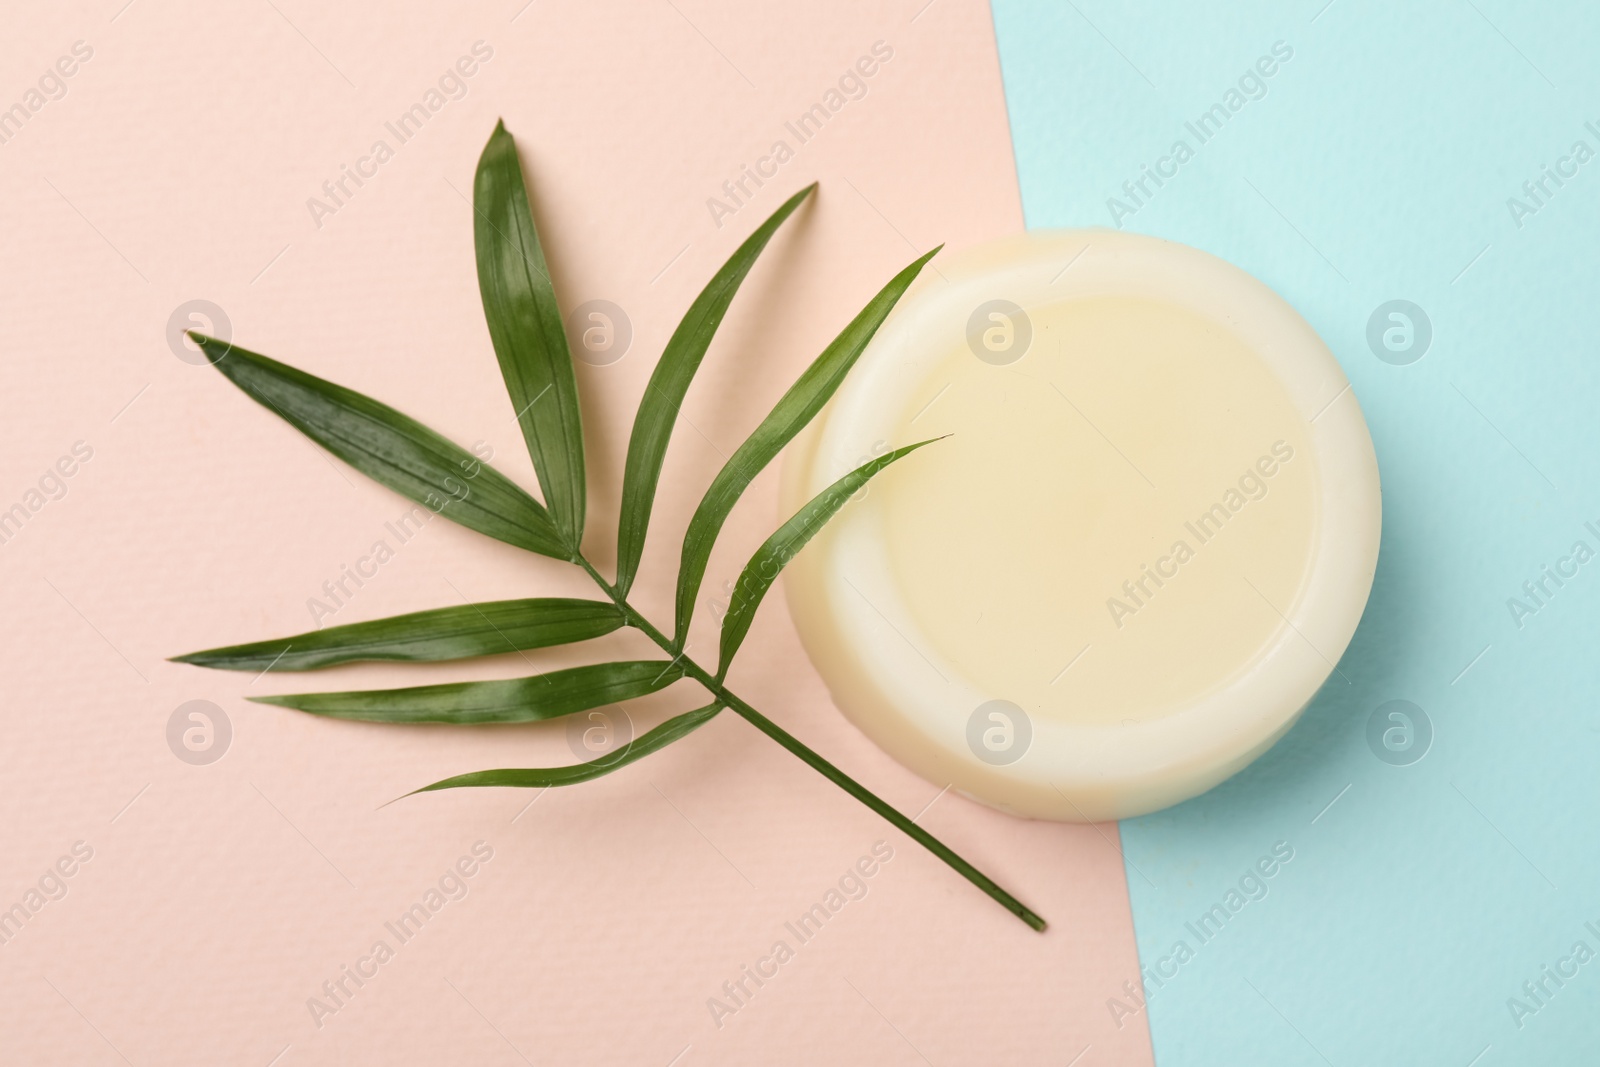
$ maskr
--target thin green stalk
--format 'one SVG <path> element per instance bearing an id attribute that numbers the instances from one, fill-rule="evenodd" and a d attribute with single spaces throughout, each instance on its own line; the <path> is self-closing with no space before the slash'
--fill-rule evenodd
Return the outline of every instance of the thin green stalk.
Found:
<path id="1" fill-rule="evenodd" d="M 579 553 L 574 559 L 625 614 L 628 624 L 641 631 L 675 660 L 686 675 L 693 678 L 718 699 L 762 732 L 923 846 L 1033 929 L 1041 932 L 1046 929 L 1046 921 L 943 843 L 751 706 L 695 662 L 669 638 L 647 620 Z"/>

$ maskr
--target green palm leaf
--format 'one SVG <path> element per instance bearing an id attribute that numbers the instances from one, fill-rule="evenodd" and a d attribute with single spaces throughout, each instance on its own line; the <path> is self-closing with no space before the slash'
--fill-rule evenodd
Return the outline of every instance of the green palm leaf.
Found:
<path id="1" fill-rule="evenodd" d="M 684 396 L 736 292 L 775 231 L 816 188 L 815 182 L 790 198 L 742 243 L 695 300 L 667 344 L 642 397 L 631 434 L 625 467 L 618 536 L 616 590 L 626 596 L 635 578 L 642 553 L 665 452 Z"/>
<path id="2" fill-rule="evenodd" d="M 384 485 L 446 517 L 496 539 L 544 555 L 566 560 L 570 555 L 544 507 L 504 476 L 481 463 L 476 457 L 415 420 L 376 400 L 269 358 L 221 341 L 190 333 L 210 362 L 239 388 L 351 466 Z"/>
<path id="3" fill-rule="evenodd" d="M 621 750 L 582 764 L 548 768 L 502 769 L 473 772 L 448 778 L 413 791 L 415 793 L 455 788 L 498 786 L 532 788 L 572 785 L 598 778 L 663 748 L 703 725 L 721 710 L 721 704 L 714 703 L 670 719 L 638 738 Z"/>
<path id="4" fill-rule="evenodd" d="M 522 723 L 550 719 L 657 692 L 683 676 L 683 669 L 675 662 L 658 660 L 621 662 L 583 666 L 517 679 L 452 683 L 385 690 L 300 694 L 251 698 L 255 702 L 288 707 L 331 718 L 390 723 L 443 723 L 459 725 Z"/>
<path id="5" fill-rule="evenodd" d="M 213 365 L 249 395 L 363 473 L 440 514 L 507 543 L 575 564 L 589 575 L 613 604 L 552 598 L 499 601 L 416 613 L 176 657 L 180 662 L 236 670 L 299 671 L 359 660 L 431 661 L 494 654 L 583 640 L 631 625 L 671 659 L 596 664 L 506 680 L 458 682 L 387 690 L 294 694 L 253 699 L 332 718 L 393 723 L 523 723 L 569 715 L 659 691 L 687 676 L 707 690 L 713 703 L 666 721 L 618 752 L 574 767 L 486 770 L 438 781 L 420 791 L 477 786 L 549 787 L 591 780 L 672 743 L 727 708 L 915 840 L 1033 929 L 1045 930 L 1044 920 L 948 847 L 727 688 L 724 677 L 777 573 L 870 477 L 927 441 L 892 452 L 851 472 L 813 499 L 766 541 L 745 568 L 723 625 L 717 674 L 688 658 L 685 641 L 714 542 L 746 486 L 833 396 L 848 371 L 937 248 L 896 274 L 805 371 L 711 482 L 685 533 L 675 601 L 675 634 L 669 637 L 626 600 L 639 566 L 665 454 L 683 398 L 735 294 L 772 235 L 813 189 L 790 198 L 745 241 L 689 307 L 655 369 L 633 426 L 624 472 L 616 580 L 608 585 L 584 552 L 586 474 L 576 375 L 513 140 L 498 123 L 478 161 L 473 199 L 478 278 L 490 336 L 542 490 L 543 503 L 441 436 L 383 403 L 255 353 L 191 333 Z"/>
<path id="6" fill-rule="evenodd" d="M 753 555 L 741 574 L 722 622 L 717 680 L 725 678 L 734 656 L 748 632 L 757 608 L 782 569 L 862 486 L 884 468 L 936 439 L 930 439 L 891 451 L 849 472 L 814 497 L 776 531 Z"/>
<path id="7" fill-rule="evenodd" d="M 211 668 L 261 672 L 303 671 L 358 661 L 434 662 L 495 655 L 564 644 L 600 637 L 623 626 L 626 618 L 615 604 L 598 601 L 560 598 L 530 598 L 463 605 L 405 614 L 373 621 L 325 628 L 289 637 L 211 649 L 175 657 L 173 661 Z"/>
<path id="8" fill-rule="evenodd" d="M 496 127 L 480 157 L 474 183 L 474 224 L 479 286 L 491 339 L 550 513 L 571 554 L 579 550 L 584 529 L 586 490 L 582 429 L 576 379 L 560 313 L 531 211 L 515 143 L 501 122 Z"/>
<path id="9" fill-rule="evenodd" d="M 808 367 L 718 473 L 692 517 L 683 544 L 677 590 L 674 646 L 682 649 L 712 547 L 730 511 L 748 484 L 825 404 L 901 296 L 941 245 L 914 261 L 893 278 Z"/>

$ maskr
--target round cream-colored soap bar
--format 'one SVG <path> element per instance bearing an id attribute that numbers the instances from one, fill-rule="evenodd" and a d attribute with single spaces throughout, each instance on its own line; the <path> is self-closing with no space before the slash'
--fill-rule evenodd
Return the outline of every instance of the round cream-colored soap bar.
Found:
<path id="1" fill-rule="evenodd" d="M 785 515 L 852 468 L 893 447 L 943 437 L 884 470 L 787 568 L 789 605 L 806 648 L 844 713 L 890 754 L 921 775 L 1007 812 L 1052 819 L 1094 821 L 1145 814 L 1196 795 L 1235 773 L 1275 743 L 1333 672 L 1361 617 L 1375 572 L 1381 519 L 1378 468 L 1361 410 L 1340 367 L 1314 331 L 1285 301 L 1245 272 L 1191 247 L 1127 233 L 1088 230 L 1035 233 L 934 262 L 875 337 L 837 395 L 785 462 Z"/>

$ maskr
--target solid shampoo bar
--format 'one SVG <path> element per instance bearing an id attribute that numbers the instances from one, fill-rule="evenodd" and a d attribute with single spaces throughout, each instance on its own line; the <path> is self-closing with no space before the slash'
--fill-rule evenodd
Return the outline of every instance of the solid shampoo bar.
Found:
<path id="1" fill-rule="evenodd" d="M 1279 738 L 1334 669 L 1364 608 L 1375 568 L 1381 511 L 1376 463 L 1361 411 L 1338 364 L 1314 332 L 1281 298 L 1237 268 L 1183 245 L 1109 231 L 1065 231 L 1008 240 L 957 256 L 904 300 L 785 467 L 785 506 L 790 512 L 841 474 L 884 450 L 927 438 L 946 437 L 883 471 L 792 564 L 785 583 L 801 637 L 843 711 L 884 749 L 930 780 L 1018 814 L 1078 821 L 1135 816 L 1193 796 L 1234 773 Z"/>

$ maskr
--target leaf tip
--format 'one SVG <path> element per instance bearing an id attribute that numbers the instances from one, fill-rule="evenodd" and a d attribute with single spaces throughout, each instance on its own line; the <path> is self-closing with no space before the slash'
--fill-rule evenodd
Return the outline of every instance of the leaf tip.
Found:
<path id="1" fill-rule="evenodd" d="M 207 668 L 217 667 L 224 662 L 209 651 L 199 651 L 167 657 L 167 662 Z"/>
<path id="2" fill-rule="evenodd" d="M 432 787 L 422 787 L 396 797 L 379 805 L 376 810 L 380 810 L 416 794 L 426 790 Z"/>
<path id="3" fill-rule="evenodd" d="M 226 357 L 232 349 L 231 343 L 213 338 L 194 330 L 185 330 L 185 336 L 196 345 L 211 364 L 216 364 Z"/>
<path id="4" fill-rule="evenodd" d="M 943 242 L 918 257 L 897 276 L 897 281 L 903 281 L 907 286 L 935 256 L 946 246 Z"/>

